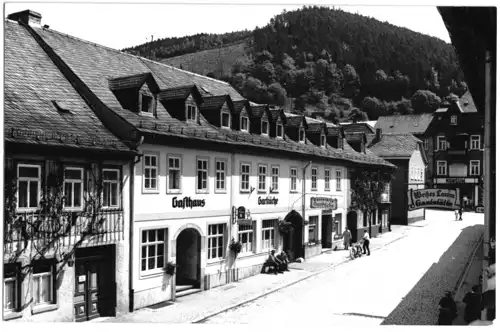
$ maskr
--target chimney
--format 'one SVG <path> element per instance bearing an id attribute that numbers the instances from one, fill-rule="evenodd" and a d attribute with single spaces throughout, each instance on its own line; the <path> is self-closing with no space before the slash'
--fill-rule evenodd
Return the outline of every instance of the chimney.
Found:
<path id="1" fill-rule="evenodd" d="M 377 128 L 376 131 L 376 140 L 378 143 L 381 139 L 382 135 L 382 130 L 381 128 Z"/>
<path id="2" fill-rule="evenodd" d="M 41 14 L 31 10 L 25 10 L 23 11 L 10 14 L 7 18 L 14 21 L 22 22 L 22 23 L 37 27 L 41 27 L 41 18 L 42 18 Z"/>

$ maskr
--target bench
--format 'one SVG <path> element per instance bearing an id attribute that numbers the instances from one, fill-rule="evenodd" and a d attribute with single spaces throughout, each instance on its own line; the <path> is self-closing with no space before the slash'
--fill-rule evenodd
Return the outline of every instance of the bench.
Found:
<path id="1" fill-rule="evenodd" d="M 262 273 L 266 273 L 266 268 L 268 268 L 267 271 L 267 273 L 270 273 L 271 269 L 273 270 L 276 275 L 278 273 L 278 269 L 277 268 L 276 263 L 269 261 L 265 261 L 262 268 Z"/>

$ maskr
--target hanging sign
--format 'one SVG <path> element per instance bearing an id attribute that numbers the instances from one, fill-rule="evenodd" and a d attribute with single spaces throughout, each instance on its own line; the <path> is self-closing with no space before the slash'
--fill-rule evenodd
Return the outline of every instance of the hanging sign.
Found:
<path id="1" fill-rule="evenodd" d="M 237 218 L 240 219 L 245 219 L 246 215 L 246 211 L 245 207 L 241 206 L 239 208 L 238 206 L 237 213 Z"/>
<path id="2" fill-rule="evenodd" d="M 415 190 L 411 189 L 407 192 L 408 202 L 408 210 L 410 211 L 422 208 L 440 208 L 454 210 L 459 209 L 460 203 L 458 194 L 458 190 L 440 189 L 431 189 Z"/>
<path id="3" fill-rule="evenodd" d="M 311 197 L 311 201 L 310 204 L 311 208 L 317 208 L 327 210 L 336 210 L 337 208 L 337 199 L 333 199 L 328 197 Z"/>

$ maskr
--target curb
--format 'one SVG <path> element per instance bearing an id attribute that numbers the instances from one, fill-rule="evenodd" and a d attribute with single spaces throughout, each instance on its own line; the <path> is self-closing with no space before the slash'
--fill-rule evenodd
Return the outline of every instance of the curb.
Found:
<path id="1" fill-rule="evenodd" d="M 225 312 L 239 307 L 254 301 L 258 299 L 271 294 L 288 287 L 328 271 L 336 267 L 351 261 L 350 257 L 338 263 L 335 263 L 321 270 L 311 273 L 311 274 L 286 284 L 278 286 L 277 287 L 266 292 L 253 297 L 236 304 L 231 305 L 215 312 L 207 315 L 202 318 L 198 318 L 186 323 L 189 324 L 199 324 L 213 317 Z M 408 236 L 404 233 L 402 236 L 376 248 L 371 251 L 376 251 Z"/>
<path id="2" fill-rule="evenodd" d="M 453 297 L 455 301 L 459 300 L 456 297 L 459 289 L 460 290 L 461 289 L 470 269 L 471 266 L 478 249 L 480 248 L 482 243 L 483 243 L 484 235 L 481 235 L 474 246 L 474 248 L 468 258 L 467 264 L 460 276 L 458 281 L 453 290 Z"/>

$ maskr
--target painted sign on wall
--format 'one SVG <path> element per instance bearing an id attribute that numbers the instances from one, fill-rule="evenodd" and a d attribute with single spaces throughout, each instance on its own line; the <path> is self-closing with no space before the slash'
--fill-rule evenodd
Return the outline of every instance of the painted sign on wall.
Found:
<path id="1" fill-rule="evenodd" d="M 335 210 L 337 209 L 337 199 L 333 199 L 328 197 L 311 197 L 311 201 L 310 204 L 311 208 L 318 208 L 328 210 L 326 209 Z"/>
<path id="2" fill-rule="evenodd" d="M 205 205 L 205 199 L 191 199 L 191 197 L 186 197 L 179 199 L 178 200 L 177 196 L 172 198 L 172 207 L 175 208 L 181 208 L 183 209 L 188 208 L 192 209 L 194 207 L 204 207 Z"/>
<path id="3" fill-rule="evenodd" d="M 258 205 L 277 205 L 278 203 L 278 198 L 269 196 L 270 197 L 264 197 L 259 196 L 258 199 Z"/>
<path id="4" fill-rule="evenodd" d="M 466 183 L 466 179 L 464 178 L 446 178 L 446 183 L 451 184 L 453 184 Z"/>
<path id="5" fill-rule="evenodd" d="M 407 192 L 408 198 L 408 210 L 410 211 L 423 208 L 438 208 L 449 209 L 454 210 L 460 208 L 460 203 L 457 190 L 441 189 L 429 189 L 415 190 L 411 189 Z"/>

